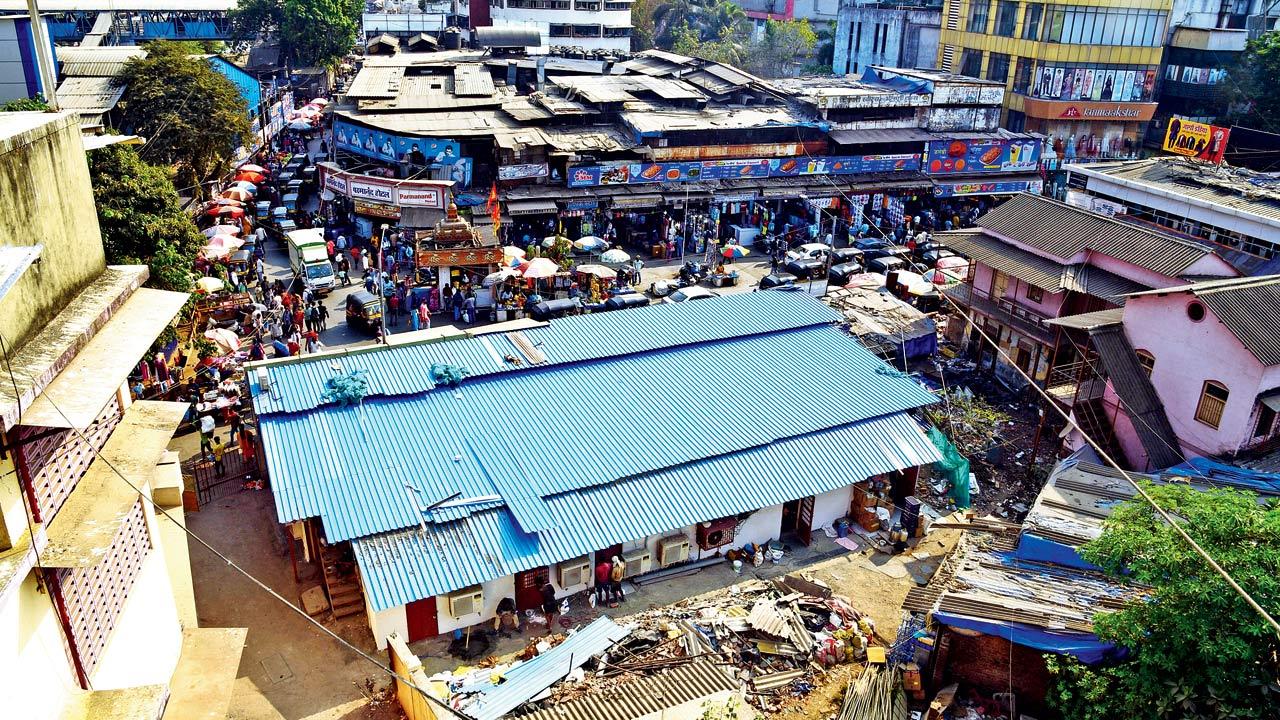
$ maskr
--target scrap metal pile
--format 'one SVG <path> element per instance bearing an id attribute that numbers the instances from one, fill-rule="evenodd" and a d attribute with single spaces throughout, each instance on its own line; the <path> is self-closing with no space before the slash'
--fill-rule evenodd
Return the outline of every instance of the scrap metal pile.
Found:
<path id="1" fill-rule="evenodd" d="M 857 612 L 846 598 L 832 593 L 827 587 L 794 575 L 768 581 L 751 580 L 723 591 L 640 612 L 617 625 L 604 616 L 564 638 L 542 640 L 508 663 L 485 662 L 468 677 L 452 677 L 450 705 L 477 720 L 485 720 L 497 710 L 514 715 L 550 713 L 567 704 L 599 703 L 645 690 L 647 684 L 697 674 L 708 687 L 730 688 L 763 712 L 777 712 L 798 703 L 822 681 L 829 667 L 866 658 L 869 645 L 884 654 L 871 620 Z M 502 699 L 533 674 L 552 677 L 547 683 L 530 683 L 521 697 Z M 542 673 L 532 666 L 540 664 L 556 665 L 555 672 Z"/>

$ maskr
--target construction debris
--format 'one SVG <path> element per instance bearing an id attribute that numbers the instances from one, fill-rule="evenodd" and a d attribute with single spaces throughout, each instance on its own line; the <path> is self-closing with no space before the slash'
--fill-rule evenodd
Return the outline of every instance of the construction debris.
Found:
<path id="1" fill-rule="evenodd" d="M 908 716 L 908 705 L 897 669 L 890 667 L 869 666 L 859 677 L 856 682 L 851 683 L 838 716 L 838 720 L 905 720 Z"/>

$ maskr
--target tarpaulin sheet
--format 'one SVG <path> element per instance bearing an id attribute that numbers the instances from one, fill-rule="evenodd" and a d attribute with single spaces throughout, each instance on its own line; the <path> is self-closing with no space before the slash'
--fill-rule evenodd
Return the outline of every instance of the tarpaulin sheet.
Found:
<path id="1" fill-rule="evenodd" d="M 969 478 L 970 464 L 944 434 L 936 428 L 930 427 L 927 432 L 929 439 L 942 455 L 942 459 L 933 463 L 931 470 L 936 476 L 946 478 L 951 484 L 951 496 L 957 507 L 962 509 L 970 507 L 970 495 Z"/>
<path id="2" fill-rule="evenodd" d="M 980 619 L 936 611 L 932 617 L 939 623 L 952 627 L 971 630 L 1010 640 L 1016 644 L 1052 653 L 1072 656 L 1084 663 L 1093 665 L 1104 661 L 1121 659 L 1128 653 L 1124 649 L 1099 639 L 1093 634 L 1066 631 L 1058 632 L 998 620 Z"/>
<path id="3" fill-rule="evenodd" d="M 1226 464 L 1201 457 L 1197 457 L 1171 467 L 1161 473 L 1162 479 L 1169 480 L 1171 475 L 1185 477 L 1194 482 L 1208 478 L 1212 485 L 1229 485 L 1237 489 L 1269 494 L 1280 494 L 1280 474 L 1261 472 Z"/>
<path id="4" fill-rule="evenodd" d="M 1041 562 L 1094 571 L 1101 571 L 1099 567 L 1088 562 L 1079 555 L 1078 548 L 1051 540 L 1029 532 L 1024 531 L 1019 540 L 1014 556 L 1021 560 Z"/>
<path id="5" fill-rule="evenodd" d="M 931 328 L 929 332 L 905 340 L 903 347 L 906 357 L 910 359 L 923 356 L 930 356 L 936 353 L 938 345 L 936 333 Z"/>
<path id="6" fill-rule="evenodd" d="M 902 76 L 895 76 L 887 78 L 881 77 L 873 68 L 867 67 L 860 81 L 866 83 L 885 86 L 903 93 L 910 94 L 927 92 L 929 88 L 929 83 L 925 81 L 915 81 Z"/>

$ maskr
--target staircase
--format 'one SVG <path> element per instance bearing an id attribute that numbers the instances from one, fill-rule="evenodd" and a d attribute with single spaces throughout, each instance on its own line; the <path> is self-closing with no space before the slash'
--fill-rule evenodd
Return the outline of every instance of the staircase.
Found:
<path id="1" fill-rule="evenodd" d="M 346 543 L 336 546 L 324 546 L 323 551 L 323 564 L 325 585 L 334 619 L 338 619 L 363 612 L 365 603 L 355 564 L 350 557 L 350 546 Z"/>
<path id="2" fill-rule="evenodd" d="M 1118 463 L 1125 464 L 1126 459 L 1118 443 L 1110 421 L 1107 419 L 1104 406 L 1099 398 L 1091 398 L 1075 405 L 1073 411 L 1076 420 L 1082 430 L 1090 437 L 1097 441 L 1105 453 Z"/>

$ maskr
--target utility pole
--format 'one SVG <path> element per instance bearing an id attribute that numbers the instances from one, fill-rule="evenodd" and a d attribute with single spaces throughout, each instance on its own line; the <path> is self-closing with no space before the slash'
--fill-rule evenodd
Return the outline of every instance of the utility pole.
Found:
<path id="1" fill-rule="evenodd" d="M 387 326 L 385 292 L 383 273 L 383 249 L 385 245 L 387 232 L 390 226 L 386 223 L 382 223 L 379 241 L 375 248 L 377 267 L 377 276 L 375 286 L 377 290 L 380 310 L 380 320 L 383 344 L 387 344 Z"/>
<path id="2" fill-rule="evenodd" d="M 53 58 L 46 26 L 38 8 L 37 0 L 27 0 L 27 4 L 36 57 L 37 70 L 46 103 L 53 110 L 58 110 L 58 105 L 56 95 L 56 76 L 53 66 Z"/>

